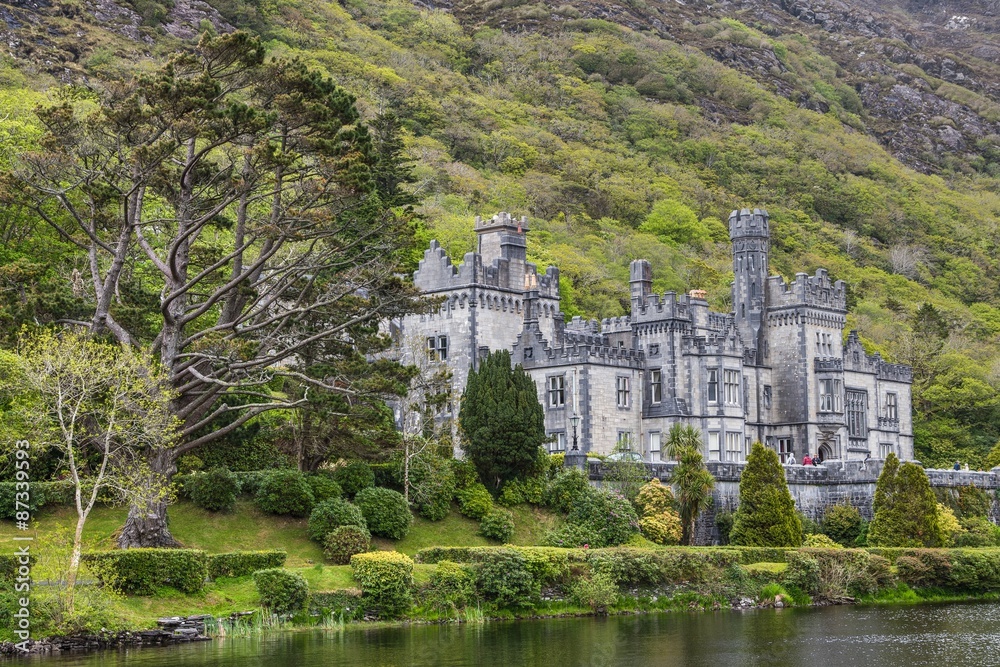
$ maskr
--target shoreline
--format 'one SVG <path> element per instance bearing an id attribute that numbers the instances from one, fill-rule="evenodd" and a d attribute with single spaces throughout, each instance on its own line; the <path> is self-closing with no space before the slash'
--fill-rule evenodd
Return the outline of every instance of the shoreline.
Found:
<path id="1" fill-rule="evenodd" d="M 881 595 L 848 600 L 820 600 L 804 604 L 757 602 L 745 597 L 723 603 L 716 596 L 692 594 L 658 598 L 651 604 L 645 603 L 641 597 L 623 596 L 626 600 L 635 600 L 638 604 L 634 607 L 612 609 L 602 613 L 581 608 L 557 609 L 564 604 L 560 601 L 544 602 L 534 609 L 521 611 L 514 610 L 498 615 L 480 615 L 475 621 L 458 615 L 447 617 L 416 617 L 394 620 L 359 620 L 339 621 L 317 617 L 316 623 L 299 623 L 289 619 L 272 621 L 265 626 L 217 632 L 213 621 L 211 630 L 205 626 L 205 620 L 226 621 L 238 616 L 245 616 L 252 612 L 235 612 L 230 618 L 201 615 L 180 618 L 181 622 L 203 622 L 199 633 L 177 633 L 162 629 L 145 629 L 32 639 L 28 652 L 19 651 L 13 642 L 0 641 L 0 660 L 11 663 L 19 658 L 54 657 L 65 655 L 78 655 L 131 648 L 166 648 L 183 644 L 231 639 L 245 639 L 279 633 L 316 631 L 341 633 L 348 630 L 404 628 L 410 626 L 439 625 L 484 625 L 489 623 L 596 617 L 631 616 L 674 613 L 737 612 L 794 609 L 805 609 L 836 606 L 880 607 L 999 602 L 1000 593 L 957 593 L 934 589 L 912 589 L 906 588 L 909 594 L 901 597 Z M 550 605 L 557 606 L 547 613 L 544 608 Z"/>

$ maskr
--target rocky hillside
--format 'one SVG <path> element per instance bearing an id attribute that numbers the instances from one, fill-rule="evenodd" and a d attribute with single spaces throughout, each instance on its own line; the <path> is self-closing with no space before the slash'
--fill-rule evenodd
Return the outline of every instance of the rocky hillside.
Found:
<path id="1" fill-rule="evenodd" d="M 653 261 L 656 290 L 705 288 L 715 308 L 728 308 L 729 250 L 723 221 L 733 207 L 763 206 L 773 214 L 772 272 L 788 275 L 823 267 L 850 283 L 850 324 L 860 330 L 866 347 L 915 366 L 918 450 L 927 463 L 948 464 L 959 458 L 978 466 L 1000 464 L 1000 449 L 988 456 L 1000 438 L 1000 51 L 995 6 L 975 2 L 895 4 L 886 0 L 633 0 L 629 2 L 489 0 L 417 4 L 404 0 L 21 0 L 0 4 L 0 35 L 6 48 L 0 60 L 0 169 L 9 167 L 40 135 L 32 107 L 64 98 L 85 99 L 88 89 L 183 48 L 204 31 L 248 30 L 261 36 L 274 56 L 301 58 L 351 90 L 367 120 L 389 110 L 398 117 L 423 218 L 422 241 L 437 238 L 456 260 L 472 246 L 471 218 L 504 210 L 533 217 L 530 257 L 561 266 L 563 307 L 568 314 L 615 316 L 627 309 L 627 263 L 638 256 Z M 55 314 L 70 301 L 90 298 L 69 280 L 81 259 L 61 244 L 40 243 L 0 216 L 0 326 L 12 328 L 32 317 L 30 299 L 44 300 Z M 119 306 L 141 310 L 157 300 L 138 280 Z"/>

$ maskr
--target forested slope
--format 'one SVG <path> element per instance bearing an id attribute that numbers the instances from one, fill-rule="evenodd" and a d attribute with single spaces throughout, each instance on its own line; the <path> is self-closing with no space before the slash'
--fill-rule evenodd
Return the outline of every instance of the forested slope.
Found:
<path id="1" fill-rule="evenodd" d="M 1000 436 L 1000 136 L 1000 55 L 989 19 L 972 12 L 954 27 L 927 6 L 744 2 L 731 4 L 632 1 L 624 6 L 589 2 L 548 4 L 498 0 L 432 8 L 395 0 L 376 2 L 198 0 L 68 1 L 0 5 L 0 31 L 9 47 L 0 65 L 0 163 L 7 168 L 42 135 L 33 108 L 65 99 L 86 100 L 106 80 L 165 58 L 204 32 L 244 28 L 263 36 L 272 55 L 296 57 L 324 71 L 356 95 L 367 119 L 387 110 L 399 116 L 422 219 L 421 240 L 438 239 L 455 260 L 473 246 L 472 216 L 504 210 L 531 216 L 530 259 L 561 267 L 563 307 L 569 315 L 616 316 L 628 309 L 628 261 L 642 256 L 653 263 L 656 290 L 706 289 L 715 308 L 728 307 L 729 247 L 723 220 L 734 207 L 766 207 L 772 215 L 772 272 L 787 276 L 824 267 L 851 285 L 849 326 L 859 329 L 869 350 L 914 366 L 919 456 L 929 465 L 947 465 L 959 458 L 981 467 Z M 8 344 L 20 326 L 85 316 L 93 297 L 82 279 L 86 258 L 33 217 L 9 208 L 0 212 L 0 322 Z M 115 304 L 119 318 L 140 318 L 158 299 L 137 272 Z"/>

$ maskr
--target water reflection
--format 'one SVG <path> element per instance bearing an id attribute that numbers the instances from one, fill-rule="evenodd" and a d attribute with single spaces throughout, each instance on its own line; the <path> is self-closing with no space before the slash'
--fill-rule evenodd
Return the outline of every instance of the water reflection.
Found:
<path id="1" fill-rule="evenodd" d="M 302 632 L 281 634 L 255 639 L 228 640 L 162 649 L 145 649 L 38 661 L 60 667 L 114 667 L 125 664 L 147 667 L 331 667 L 340 665 L 389 666 L 474 666 L 589 667 L 690 666 L 694 667 L 832 665 L 868 665 L 909 667 L 959 665 L 1000 665 L 1000 605 L 994 603 L 885 608 L 830 607 L 821 609 L 673 614 L 517 622 L 480 625 L 415 626 L 377 629 L 354 628 L 342 633 Z"/>

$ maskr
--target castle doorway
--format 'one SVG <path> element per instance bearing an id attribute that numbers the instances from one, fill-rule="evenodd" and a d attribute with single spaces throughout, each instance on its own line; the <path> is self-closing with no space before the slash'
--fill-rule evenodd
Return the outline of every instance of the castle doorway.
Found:
<path id="1" fill-rule="evenodd" d="M 824 444 L 819 447 L 819 454 L 820 461 L 824 461 L 833 458 L 832 451 L 828 444 Z"/>

